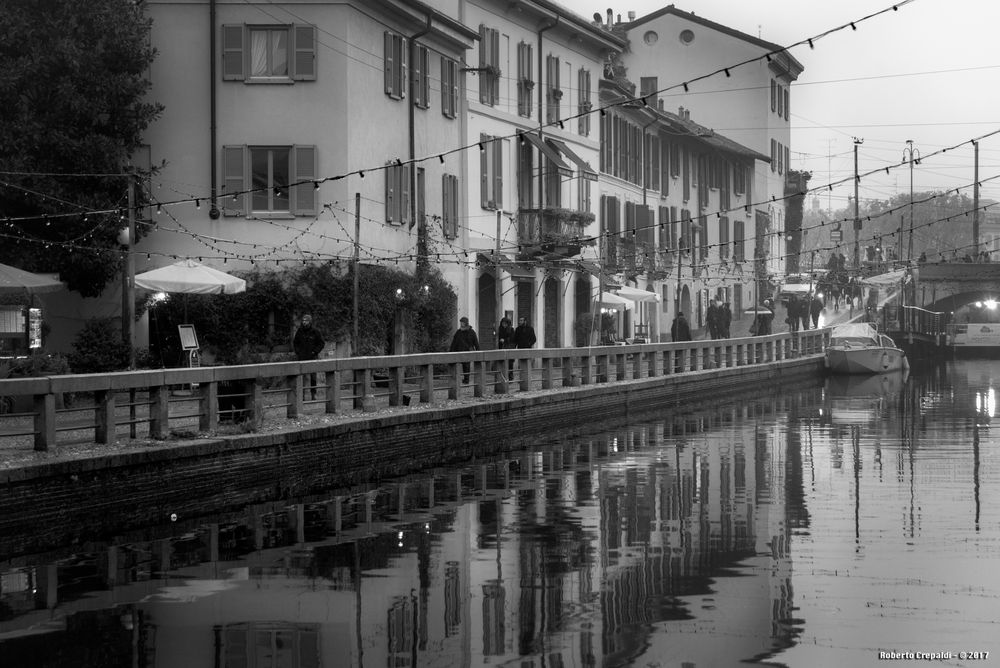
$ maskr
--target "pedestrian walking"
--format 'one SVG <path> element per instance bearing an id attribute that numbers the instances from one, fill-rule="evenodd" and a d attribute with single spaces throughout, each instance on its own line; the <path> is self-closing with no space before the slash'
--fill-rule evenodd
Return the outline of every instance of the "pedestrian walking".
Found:
<path id="1" fill-rule="evenodd" d="M 480 348 L 478 337 L 475 331 L 469 324 L 469 319 L 464 316 L 460 318 L 460 324 L 459 329 L 455 332 L 450 348 L 450 352 L 457 352 L 478 351 Z M 471 363 L 468 361 L 462 361 L 463 378 L 463 383 L 468 385 L 470 377 L 470 371 Z"/>
<path id="2" fill-rule="evenodd" d="M 671 333 L 672 341 L 676 342 L 681 341 L 692 341 L 690 327 L 683 312 L 679 312 L 672 322 L 671 329 Z"/>
<path id="3" fill-rule="evenodd" d="M 794 295 L 791 295 L 788 300 L 786 306 L 786 322 L 789 326 L 789 332 L 798 332 L 800 320 L 799 315 L 800 307 L 798 298 Z"/>
<path id="4" fill-rule="evenodd" d="M 727 339 L 731 337 L 731 333 L 732 311 L 730 302 L 725 302 L 721 308 L 720 324 L 721 328 L 721 337 Z"/>
<path id="5" fill-rule="evenodd" d="M 817 295 L 814 296 L 810 304 L 810 313 L 812 320 L 813 327 L 814 329 L 818 328 L 818 324 L 820 315 L 824 309 L 824 304 L 822 299 Z"/>
<path id="6" fill-rule="evenodd" d="M 525 349 L 532 348 L 535 344 L 537 339 L 533 327 L 527 323 L 527 319 L 523 316 L 519 318 L 518 326 L 514 332 L 513 339 L 516 348 L 521 349 Z"/>
<path id="7" fill-rule="evenodd" d="M 720 338 L 720 328 L 719 324 L 720 316 L 720 306 L 717 298 L 713 298 L 710 302 L 707 311 L 706 319 L 710 338 L 713 340 Z"/>
<path id="8" fill-rule="evenodd" d="M 497 349 L 510 349 L 515 347 L 514 338 L 515 331 L 509 318 L 503 317 L 500 322 L 497 332 Z M 508 372 L 512 371 L 513 367 L 513 359 L 508 359 Z"/>
<path id="9" fill-rule="evenodd" d="M 293 349 L 299 361 L 316 360 L 325 346 L 325 340 L 319 331 L 313 326 L 311 313 L 302 314 L 300 325 L 293 338 Z M 311 399 L 316 399 L 317 373 L 312 373 L 308 375 Z M 305 389 L 303 393 L 305 400 Z"/>

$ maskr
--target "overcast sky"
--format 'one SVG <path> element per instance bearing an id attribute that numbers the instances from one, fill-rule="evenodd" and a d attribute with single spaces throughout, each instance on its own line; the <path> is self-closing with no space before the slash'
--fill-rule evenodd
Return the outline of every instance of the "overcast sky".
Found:
<path id="1" fill-rule="evenodd" d="M 943 155 L 931 156 L 933 152 L 1000 130 L 1000 51 L 995 47 L 1000 21 L 1000 3 L 996 0 L 914 0 L 896 3 L 899 11 L 886 13 L 838 32 L 790 51 L 805 69 L 792 88 L 792 168 L 812 171 L 812 188 L 853 175 L 853 136 L 865 140 L 859 148 L 859 173 L 900 163 L 907 139 L 912 139 L 923 160 L 912 169 L 915 192 L 970 186 L 974 179 L 974 151 L 969 143 Z M 789 45 L 894 6 L 889 0 L 675 0 L 677 8 L 780 45 Z M 1000 137 L 1000 133 L 980 141 L 981 198 L 1000 199 Z M 862 179 L 859 198 L 887 199 L 897 193 L 909 193 L 910 175 L 907 166 Z M 654 0 L 626 0 L 622 3 L 562 1 L 586 18 L 610 8 L 625 20 L 630 9 L 640 18 L 671 3 Z M 820 207 L 842 208 L 854 190 L 850 183 L 820 197 Z"/>

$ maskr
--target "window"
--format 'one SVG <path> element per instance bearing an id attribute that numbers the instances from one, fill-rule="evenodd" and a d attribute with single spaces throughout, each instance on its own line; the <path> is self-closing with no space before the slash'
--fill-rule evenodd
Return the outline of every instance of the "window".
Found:
<path id="1" fill-rule="evenodd" d="M 606 266 L 617 267 L 619 262 L 620 219 L 621 213 L 618 199 L 607 195 L 601 195 L 601 210 L 602 232 L 605 236 L 603 248 L 604 256 L 603 260 Z"/>
<path id="2" fill-rule="evenodd" d="M 784 165 L 786 170 L 790 170 L 790 149 L 787 145 L 784 148 Z"/>
<path id="3" fill-rule="evenodd" d="M 773 77 L 770 81 L 771 107 L 771 111 L 774 112 L 776 111 L 777 89 L 777 83 Z"/>
<path id="4" fill-rule="evenodd" d="M 387 31 L 384 36 L 385 93 L 392 99 L 405 99 L 406 91 L 408 62 L 407 43 L 406 37 Z"/>
<path id="5" fill-rule="evenodd" d="M 780 142 L 776 144 L 777 166 L 777 173 L 782 174 L 784 170 L 784 155 L 785 153 L 783 145 Z"/>
<path id="6" fill-rule="evenodd" d="M 740 195 L 744 194 L 746 192 L 747 170 L 745 166 L 736 163 L 733 167 L 733 190 L 735 194 Z"/>
<path id="7" fill-rule="evenodd" d="M 721 216 L 719 219 L 719 240 L 718 245 L 720 258 L 724 259 L 730 257 L 730 250 L 729 246 L 730 236 L 730 222 L 728 216 Z"/>
<path id="8" fill-rule="evenodd" d="M 733 254 L 734 260 L 741 262 L 745 261 L 745 223 L 741 220 L 735 220 L 733 231 Z"/>
<path id="9" fill-rule="evenodd" d="M 481 135 L 480 143 L 481 169 L 481 206 L 485 209 L 494 210 L 503 209 L 503 183 L 502 138 Z"/>
<path id="10" fill-rule="evenodd" d="M 429 56 L 428 47 L 421 45 L 415 46 L 413 69 L 413 102 L 416 107 L 426 109 L 430 107 L 429 96 Z"/>
<path id="11" fill-rule="evenodd" d="M 411 222 L 410 207 L 411 188 L 410 177 L 411 164 L 389 164 L 385 170 L 385 188 L 386 222 L 401 224 Z"/>
<path id="12" fill-rule="evenodd" d="M 229 24 L 222 26 L 222 71 L 224 80 L 242 81 L 260 83 L 316 80 L 315 27 L 310 25 L 281 25 L 261 26 Z"/>
<path id="13" fill-rule="evenodd" d="M 679 250 L 686 252 L 690 251 L 692 247 L 692 237 L 693 233 L 692 226 L 692 221 L 690 215 L 690 211 L 686 209 L 681 209 L 681 232 L 679 242 Z"/>
<path id="14" fill-rule="evenodd" d="M 517 86 L 518 104 L 518 115 L 526 117 L 530 117 L 532 113 L 532 93 L 534 86 L 534 82 L 532 76 L 532 45 L 524 42 L 518 43 L 518 70 L 517 74 L 518 78 Z"/>
<path id="15" fill-rule="evenodd" d="M 441 57 L 441 89 L 442 113 L 445 117 L 453 119 L 457 116 L 459 93 L 459 63 L 453 59 Z"/>
<path id="16" fill-rule="evenodd" d="M 651 189 L 658 189 L 660 182 L 660 138 L 658 134 L 645 135 L 645 140 L 647 144 L 647 153 L 644 168 L 647 171 L 645 184 Z"/>
<path id="17" fill-rule="evenodd" d="M 591 100 L 592 92 L 591 79 L 591 75 L 590 71 L 582 68 L 578 71 L 578 84 L 579 98 L 578 111 L 579 115 L 578 124 L 578 134 L 589 137 L 591 129 L 591 116 L 590 112 L 593 107 Z"/>
<path id="18" fill-rule="evenodd" d="M 790 108 L 790 89 L 784 89 L 784 96 L 783 94 L 784 102 L 784 115 L 786 120 L 790 120 L 789 110 Z"/>
<path id="19" fill-rule="evenodd" d="M 500 42 L 498 30 L 481 25 L 480 30 L 479 69 L 479 82 L 480 102 L 492 106 L 496 105 L 499 101 L 499 84 L 501 72 L 500 67 Z"/>
<path id="20" fill-rule="evenodd" d="M 224 216 L 245 216 L 257 213 L 295 215 L 318 215 L 317 198 L 314 182 L 317 172 L 315 147 L 302 145 L 288 146 L 254 146 L 235 145 L 223 147 L 223 189 L 221 205 Z"/>
<path id="21" fill-rule="evenodd" d="M 770 168 L 772 172 L 777 171 L 777 143 L 775 139 L 770 139 L 770 159 L 771 157 Z"/>
<path id="22" fill-rule="evenodd" d="M 591 211 L 591 181 L 585 178 L 577 180 L 578 185 L 578 196 L 577 209 L 578 211 L 587 212 Z"/>
<path id="23" fill-rule="evenodd" d="M 445 237 L 449 239 L 455 239 L 458 235 L 458 205 L 459 189 L 457 176 L 448 174 L 444 174 L 442 178 L 443 193 L 442 204 L 442 230 Z"/>
<path id="24" fill-rule="evenodd" d="M 698 221 L 699 231 L 698 231 L 700 246 L 699 258 L 703 261 L 708 259 L 710 246 L 708 240 L 709 234 L 708 236 L 707 216 L 700 216 Z"/>
<path id="25" fill-rule="evenodd" d="M 658 88 L 658 77 L 640 77 L 640 97 L 645 98 L 646 103 L 655 108 L 657 108 L 659 99 L 657 94 Z"/>
<path id="26" fill-rule="evenodd" d="M 554 123 L 560 121 L 560 109 L 559 107 L 563 94 L 560 88 L 560 59 L 556 56 L 548 55 L 546 61 L 546 119 L 548 123 Z"/>

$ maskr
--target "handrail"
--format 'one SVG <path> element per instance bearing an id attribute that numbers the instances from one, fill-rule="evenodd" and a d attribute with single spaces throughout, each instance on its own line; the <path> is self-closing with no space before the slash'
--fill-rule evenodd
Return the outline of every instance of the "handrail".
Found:
<path id="1" fill-rule="evenodd" d="M 199 432 L 217 432 L 220 422 L 235 414 L 248 420 L 248 430 L 259 430 L 270 412 L 297 419 L 307 406 L 319 404 L 325 413 L 368 412 L 382 405 L 402 406 L 415 399 L 423 404 L 470 394 L 481 398 L 490 390 L 497 394 L 615 382 L 716 369 L 757 365 L 822 353 L 829 339 L 829 328 L 734 339 L 548 349 L 507 349 L 458 353 L 427 353 L 388 356 L 339 358 L 229 366 L 164 369 L 10 379 L 0 380 L 0 397 L 30 400 L 30 410 L 0 416 L 0 439 L 31 436 L 35 450 L 44 451 L 57 444 L 57 434 L 69 430 L 92 432 L 94 443 L 113 444 L 119 427 L 128 427 L 132 436 L 138 423 L 145 424 L 150 439 L 166 439 L 179 422 L 196 420 Z M 57 408 L 59 397 L 80 395 L 93 401 L 83 407 Z M 71 414 L 91 415 L 86 423 L 72 422 Z M 20 431 L 6 423 L 25 422 L 30 418 L 31 425 Z M 128 391 L 130 400 L 123 404 L 117 394 Z M 127 406 L 128 414 L 118 415 Z"/>

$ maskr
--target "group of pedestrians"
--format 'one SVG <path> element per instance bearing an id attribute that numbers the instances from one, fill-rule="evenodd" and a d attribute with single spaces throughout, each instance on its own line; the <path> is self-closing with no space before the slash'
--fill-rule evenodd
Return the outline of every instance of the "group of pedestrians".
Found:
<path id="1" fill-rule="evenodd" d="M 810 329 L 810 321 L 813 329 L 818 328 L 819 317 L 825 307 L 822 298 L 812 292 L 800 297 L 791 294 L 786 303 L 787 316 L 785 321 L 789 326 L 789 331 L 794 332 Z"/>
<path id="2" fill-rule="evenodd" d="M 497 349 L 528 349 L 533 347 L 537 340 L 534 328 L 528 324 L 526 317 L 519 317 L 517 329 L 513 327 L 510 318 L 503 317 L 497 329 Z M 480 343 L 476 332 L 469 324 L 468 318 L 463 316 L 460 320 L 460 327 L 455 333 L 450 348 L 450 352 L 460 352 L 480 350 Z M 470 362 L 462 362 L 463 376 L 463 383 L 467 385 L 470 381 Z M 513 360 L 508 361 L 508 371 L 512 370 Z"/>

